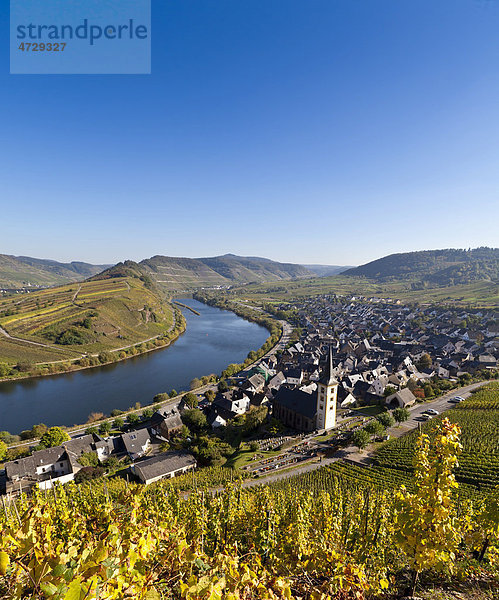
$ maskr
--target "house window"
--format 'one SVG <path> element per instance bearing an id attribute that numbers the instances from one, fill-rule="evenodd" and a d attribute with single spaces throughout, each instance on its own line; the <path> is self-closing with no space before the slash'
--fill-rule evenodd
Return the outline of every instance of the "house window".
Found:
<path id="1" fill-rule="evenodd" d="M 323 404 L 320 404 L 319 407 L 320 410 L 323 410 Z"/>

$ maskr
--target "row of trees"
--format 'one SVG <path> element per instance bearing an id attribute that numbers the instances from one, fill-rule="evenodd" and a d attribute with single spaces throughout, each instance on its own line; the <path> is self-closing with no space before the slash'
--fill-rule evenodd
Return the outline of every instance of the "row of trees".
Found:
<path id="1" fill-rule="evenodd" d="M 396 422 L 399 424 L 405 421 L 409 418 L 410 414 L 409 410 L 405 408 L 397 408 L 392 413 L 388 412 L 384 412 L 376 416 L 376 418 L 366 424 L 363 428 L 359 429 L 353 433 L 352 440 L 353 444 L 360 449 L 364 449 L 371 441 L 383 435 L 388 428 L 393 426 Z"/>

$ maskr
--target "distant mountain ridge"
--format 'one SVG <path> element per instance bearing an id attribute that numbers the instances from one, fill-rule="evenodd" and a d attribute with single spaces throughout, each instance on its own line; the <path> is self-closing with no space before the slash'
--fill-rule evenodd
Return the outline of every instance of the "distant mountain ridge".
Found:
<path id="1" fill-rule="evenodd" d="M 105 278 L 126 275 L 144 276 L 148 277 L 164 290 L 187 290 L 204 287 L 227 286 L 254 282 L 275 281 L 315 277 L 314 272 L 300 265 L 289 263 L 281 263 L 264 258 L 254 257 L 242 257 L 231 254 L 227 254 L 222 256 L 193 259 L 189 258 L 171 257 L 157 255 L 139 262 L 127 261 L 120 263 L 98 275 L 96 278 Z"/>
<path id="2" fill-rule="evenodd" d="M 62 263 L 54 260 L 33 258 L 31 257 L 0 254 L 0 288 L 18 288 L 35 286 L 50 286 L 84 280 L 110 267 L 110 265 L 97 265 L 76 261 L 69 263 Z"/>
<path id="3" fill-rule="evenodd" d="M 361 276 L 381 282 L 387 282 L 403 278 L 417 280 L 431 284 L 444 286 L 470 283 L 482 280 L 495 282 L 499 281 L 499 248 L 480 247 L 475 249 L 466 250 L 460 249 L 449 249 L 422 251 L 393 254 L 370 262 L 364 265 L 346 271 L 341 275 L 352 276 Z"/>
<path id="4" fill-rule="evenodd" d="M 344 272 L 349 269 L 353 269 L 354 267 L 350 265 L 346 266 L 333 265 L 311 264 L 304 264 L 300 266 L 302 266 L 309 270 L 313 271 L 317 275 L 321 277 L 331 276 L 343 273 Z"/>

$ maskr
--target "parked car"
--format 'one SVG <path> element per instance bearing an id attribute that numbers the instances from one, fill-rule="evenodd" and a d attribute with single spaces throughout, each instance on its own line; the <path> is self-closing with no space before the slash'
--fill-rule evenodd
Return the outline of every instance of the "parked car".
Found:
<path id="1" fill-rule="evenodd" d="M 430 414 L 423 414 L 422 416 L 421 414 L 421 419 L 425 421 L 427 421 L 433 418 L 434 417 Z"/>
<path id="2" fill-rule="evenodd" d="M 434 416 L 439 414 L 439 412 L 434 409 L 429 409 L 426 411 L 428 415 L 432 415 Z"/>
<path id="3" fill-rule="evenodd" d="M 457 396 L 450 399 L 449 398 L 449 402 L 454 403 L 460 403 L 460 402 L 464 401 L 464 398 L 460 397 L 461 396 Z"/>

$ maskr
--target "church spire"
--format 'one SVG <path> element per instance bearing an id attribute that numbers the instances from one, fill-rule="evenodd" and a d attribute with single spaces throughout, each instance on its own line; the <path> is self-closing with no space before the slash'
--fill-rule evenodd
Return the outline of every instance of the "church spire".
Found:
<path id="1" fill-rule="evenodd" d="M 321 383 L 327 386 L 334 385 L 338 383 L 333 374 L 332 348 L 329 345 L 329 353 L 327 366 L 324 372 L 321 377 L 320 382 Z"/>

